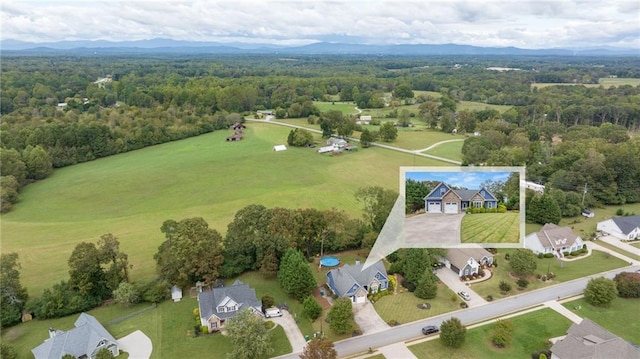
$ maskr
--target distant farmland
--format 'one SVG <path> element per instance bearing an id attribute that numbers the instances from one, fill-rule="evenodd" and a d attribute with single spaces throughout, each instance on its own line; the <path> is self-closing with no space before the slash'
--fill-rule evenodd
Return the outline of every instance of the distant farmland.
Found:
<path id="1" fill-rule="evenodd" d="M 602 86 L 606 88 L 613 87 L 623 86 L 625 85 L 636 86 L 640 85 L 640 78 L 600 78 L 597 84 L 566 83 L 535 83 L 531 86 L 537 88 L 542 88 L 552 86 L 570 86 L 581 85 L 587 87 L 597 87 Z"/>

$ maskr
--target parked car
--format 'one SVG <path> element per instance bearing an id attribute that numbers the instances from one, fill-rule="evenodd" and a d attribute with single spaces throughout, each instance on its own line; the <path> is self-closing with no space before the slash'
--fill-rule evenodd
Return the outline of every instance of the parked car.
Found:
<path id="1" fill-rule="evenodd" d="M 460 291 L 459 293 L 458 291 L 458 295 L 462 298 L 467 301 L 471 300 L 471 298 L 469 294 L 470 293 L 468 293 L 464 291 Z"/>
<path id="2" fill-rule="evenodd" d="M 265 312 L 265 316 L 266 318 L 277 317 L 282 316 L 282 315 L 281 311 L 277 308 L 275 307 L 271 307 L 273 308 L 268 308 Z"/>
<path id="3" fill-rule="evenodd" d="M 439 328 L 437 326 L 429 325 L 431 326 L 426 326 L 422 328 L 422 332 L 425 336 L 426 335 L 437 333 L 439 332 Z"/>

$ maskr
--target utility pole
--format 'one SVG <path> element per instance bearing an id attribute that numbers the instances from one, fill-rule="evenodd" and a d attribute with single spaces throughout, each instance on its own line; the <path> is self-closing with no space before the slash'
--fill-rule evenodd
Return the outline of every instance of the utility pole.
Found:
<path id="1" fill-rule="evenodd" d="M 583 191 L 582 202 L 582 208 L 584 208 L 584 201 L 587 191 L 587 183 L 585 183 Z"/>

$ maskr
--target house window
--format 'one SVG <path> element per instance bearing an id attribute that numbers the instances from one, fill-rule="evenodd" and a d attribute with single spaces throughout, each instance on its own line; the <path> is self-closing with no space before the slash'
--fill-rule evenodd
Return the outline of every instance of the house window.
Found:
<path id="1" fill-rule="evenodd" d="M 441 187 L 440 190 L 440 194 L 441 196 L 445 194 L 446 190 L 444 187 Z"/>
<path id="2" fill-rule="evenodd" d="M 473 206 L 477 208 L 483 207 L 482 206 L 482 201 L 473 201 Z"/>
<path id="3" fill-rule="evenodd" d="M 218 312 L 221 312 L 222 313 L 227 311 L 227 308 L 223 306 L 219 306 L 221 307 L 218 307 Z"/>
<path id="4" fill-rule="evenodd" d="M 493 208 L 493 203 L 491 202 L 487 202 L 487 208 Z"/>

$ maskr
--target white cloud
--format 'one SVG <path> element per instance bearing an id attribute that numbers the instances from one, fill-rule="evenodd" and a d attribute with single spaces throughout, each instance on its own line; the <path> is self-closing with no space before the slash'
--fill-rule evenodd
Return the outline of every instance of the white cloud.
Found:
<path id="1" fill-rule="evenodd" d="M 546 1 L 398 1 L 262 1 L 258 0 L 220 1 L 197 0 L 191 1 L 110 1 L 106 2 L 70 1 L 3 1 L 0 11 L 1 38 L 37 42 L 69 40 L 107 40 L 118 41 L 147 39 L 157 37 L 199 41 L 275 43 L 298 44 L 337 38 L 350 39 L 370 43 L 454 43 L 481 46 L 514 46 L 528 48 L 595 46 L 613 46 L 640 47 L 640 1 L 568 0 Z"/>

